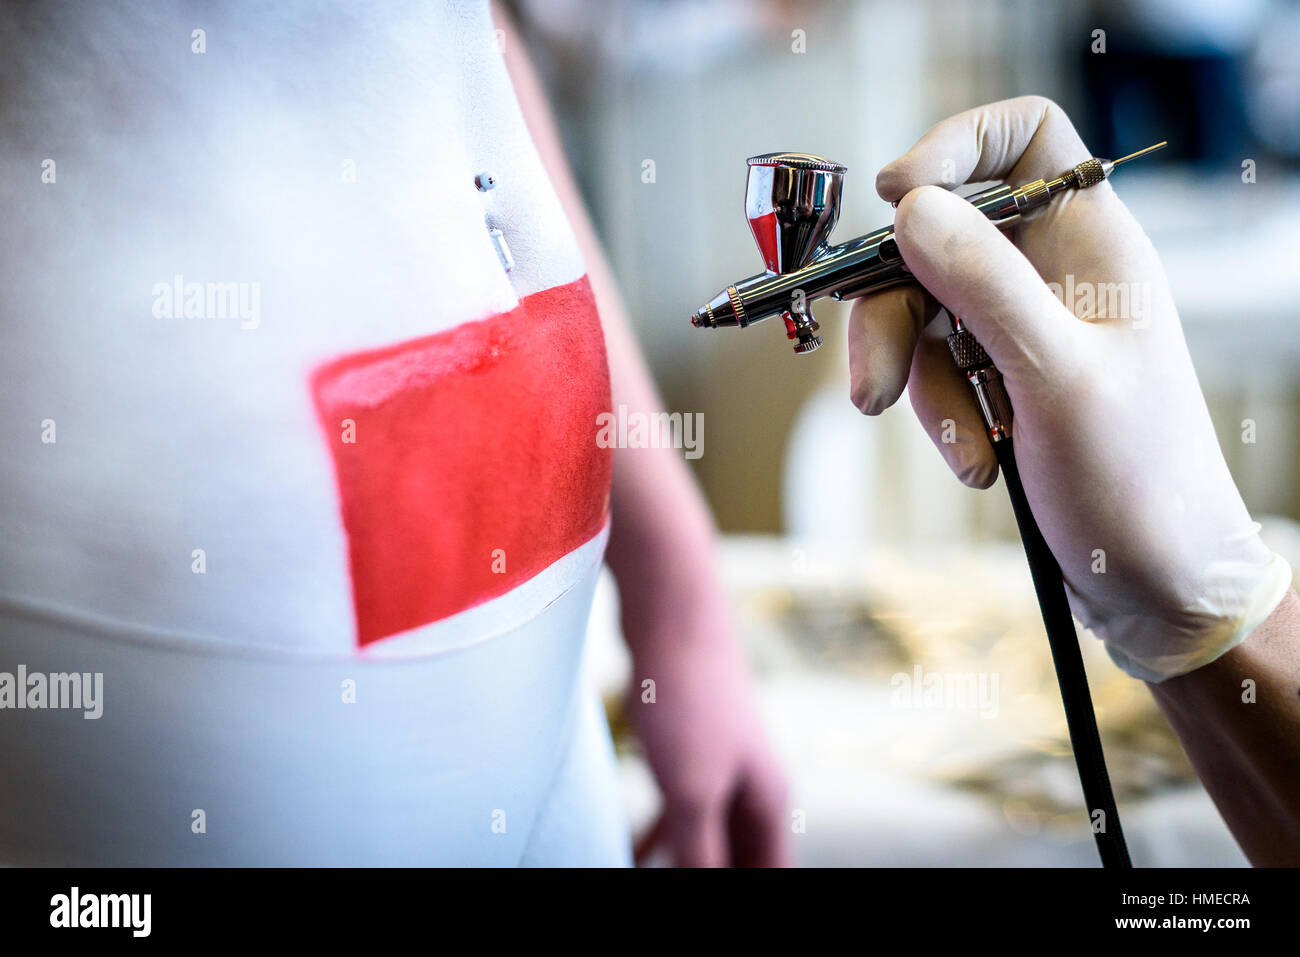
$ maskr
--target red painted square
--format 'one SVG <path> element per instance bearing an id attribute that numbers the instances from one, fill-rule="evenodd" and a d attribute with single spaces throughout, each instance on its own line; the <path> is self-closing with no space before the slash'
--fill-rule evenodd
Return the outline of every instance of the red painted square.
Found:
<path id="1" fill-rule="evenodd" d="M 510 590 L 598 534 L 607 517 L 612 453 L 597 446 L 597 416 L 612 407 L 603 335 L 587 278 L 575 282 L 528 296 L 512 311 L 394 346 L 341 357 L 315 370 L 311 382 L 313 396 L 333 457 L 347 535 L 359 645 L 450 616 Z M 504 554 L 505 573 L 494 570 L 494 554 Z M 353 421 L 355 442 L 345 442 L 346 420 Z"/>

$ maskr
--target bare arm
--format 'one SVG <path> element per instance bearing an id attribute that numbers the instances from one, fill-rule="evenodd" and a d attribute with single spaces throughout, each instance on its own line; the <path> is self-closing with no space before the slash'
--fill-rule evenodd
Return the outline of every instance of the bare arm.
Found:
<path id="1" fill-rule="evenodd" d="M 619 585 L 624 636 L 633 655 L 636 683 L 647 677 L 656 681 L 656 700 L 652 705 L 635 693 L 630 698 L 633 716 L 666 802 L 661 835 L 671 843 L 679 864 L 787 864 L 784 781 L 759 732 L 747 676 L 716 567 L 715 529 L 705 501 L 679 450 L 665 447 L 614 450 L 611 535 L 606 559 Z M 582 249 L 604 328 L 615 408 L 652 414 L 663 406 L 633 332 L 610 267 L 570 170 L 544 94 L 521 41 L 503 10 L 496 9 L 493 17 L 504 33 L 505 60 L 530 131 Z"/>
<path id="2" fill-rule="evenodd" d="M 1300 640 L 1300 599 L 1293 590 L 1250 637 L 1215 661 L 1185 675 L 1149 686 L 1156 700 L 1177 733 L 1196 770 L 1242 848 L 1255 866 L 1300 865 Z"/>

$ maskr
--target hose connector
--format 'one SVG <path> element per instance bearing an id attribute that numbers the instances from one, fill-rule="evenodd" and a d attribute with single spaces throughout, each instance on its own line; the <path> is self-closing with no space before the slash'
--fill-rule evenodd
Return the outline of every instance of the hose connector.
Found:
<path id="1" fill-rule="evenodd" d="M 952 323 L 953 332 L 947 338 L 948 346 L 957 366 L 967 378 L 974 390 L 991 442 L 996 443 L 1009 439 L 1013 412 L 1001 375 L 980 343 L 958 318 L 953 316 Z"/>

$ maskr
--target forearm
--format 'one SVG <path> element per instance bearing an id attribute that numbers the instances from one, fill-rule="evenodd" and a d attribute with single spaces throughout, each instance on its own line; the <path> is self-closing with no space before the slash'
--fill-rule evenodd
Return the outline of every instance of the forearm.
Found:
<path id="1" fill-rule="evenodd" d="M 716 565 L 716 531 L 703 495 L 679 449 L 662 447 L 614 449 L 612 527 L 606 561 L 618 582 L 622 605 L 622 625 L 629 648 L 640 663 L 652 666 L 658 654 L 677 651 L 689 643 L 731 642 L 732 633 L 726 600 Z M 622 307 L 613 293 L 600 302 L 607 338 L 615 408 L 625 405 L 630 413 L 652 414 L 664 408 L 634 341 Z M 593 273 L 605 273 L 604 267 L 588 259 Z"/>
<path id="2" fill-rule="evenodd" d="M 1174 728 L 1203 783 L 1250 860 L 1257 865 L 1300 865 L 1300 599 L 1293 590 L 1263 624 L 1244 642 L 1210 664 L 1188 674 L 1150 686 L 1155 699 Z"/>
<path id="3" fill-rule="evenodd" d="M 606 559 L 620 586 L 623 630 L 631 652 L 640 660 L 652 659 L 665 643 L 679 648 L 691 642 L 707 643 L 731 638 L 729 612 L 715 563 L 715 544 L 712 523 L 699 492 L 680 457 L 674 462 L 640 462 L 639 457 L 672 455 L 672 451 L 642 449 L 616 452 L 612 531 Z"/>

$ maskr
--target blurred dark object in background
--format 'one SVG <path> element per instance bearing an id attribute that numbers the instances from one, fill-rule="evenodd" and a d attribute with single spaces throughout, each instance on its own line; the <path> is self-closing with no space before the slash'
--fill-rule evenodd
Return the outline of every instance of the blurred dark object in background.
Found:
<path id="1" fill-rule="evenodd" d="M 1085 138 L 1098 156 L 1123 155 L 1137 144 L 1167 139 L 1170 145 L 1162 162 L 1188 161 L 1213 167 L 1237 166 L 1245 158 L 1269 157 L 1295 163 L 1300 156 L 1300 71 L 1293 41 L 1300 40 L 1300 4 L 1250 0 L 1228 3 L 1217 0 L 1133 0 L 1099 3 L 1094 12 L 1095 27 L 1079 46 L 1087 103 Z"/>

